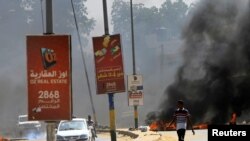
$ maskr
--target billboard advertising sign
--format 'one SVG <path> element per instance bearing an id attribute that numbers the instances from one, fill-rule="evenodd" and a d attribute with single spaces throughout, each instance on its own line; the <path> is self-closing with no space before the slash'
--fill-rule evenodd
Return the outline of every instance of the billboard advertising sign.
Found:
<path id="1" fill-rule="evenodd" d="M 143 80 L 142 75 L 128 75 L 128 102 L 129 106 L 136 106 L 143 105 L 143 100 L 144 96 L 143 91 Z"/>
<path id="2" fill-rule="evenodd" d="M 70 120 L 72 115 L 71 96 L 71 38 L 69 35 L 30 35 L 26 37 L 27 49 L 27 72 L 28 94 L 28 120 L 46 120 L 50 121 L 57 120 Z"/>
<path id="3" fill-rule="evenodd" d="M 117 35 L 110 35 L 97 37 L 93 37 L 93 46 L 95 65 L 96 76 L 97 94 L 114 93 L 121 92 L 125 92 L 124 72 L 123 67 L 123 61 L 121 43 L 119 34 L 115 34 Z"/>

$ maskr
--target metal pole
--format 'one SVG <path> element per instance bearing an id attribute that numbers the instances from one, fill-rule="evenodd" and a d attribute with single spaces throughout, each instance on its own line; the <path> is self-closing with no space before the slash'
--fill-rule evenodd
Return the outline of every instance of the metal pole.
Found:
<path id="1" fill-rule="evenodd" d="M 52 0 L 48 0 L 44 1 L 46 2 L 46 30 L 45 34 L 53 34 L 53 23 L 52 8 Z M 47 141 L 55 141 L 55 136 L 56 132 L 55 134 L 56 122 L 54 121 L 46 121 L 46 131 Z"/>
<path id="2" fill-rule="evenodd" d="M 55 130 L 56 126 L 54 121 L 49 122 L 49 121 L 45 123 L 47 124 L 46 127 L 47 137 L 47 141 L 55 141 L 55 133 L 56 135 Z"/>
<path id="3" fill-rule="evenodd" d="M 135 125 L 135 129 L 138 129 L 138 111 L 137 106 L 134 106 L 134 117 Z"/>
<path id="4" fill-rule="evenodd" d="M 133 68 L 133 75 L 136 75 L 135 58 L 135 49 L 134 45 L 135 47 L 134 42 L 134 34 L 133 19 L 133 5 L 132 0 L 130 0 L 130 5 L 131 21 L 131 36 L 132 40 L 131 38 L 132 42 L 132 52 Z M 135 129 L 138 129 L 138 112 L 136 104 L 134 107 L 134 117 L 135 125 Z"/>
<path id="5" fill-rule="evenodd" d="M 95 109 L 93 100 L 91 88 L 90 86 L 88 74 L 86 68 L 87 68 L 86 65 L 84 57 L 84 53 L 83 50 L 81 48 L 81 53 L 83 61 L 83 63 L 85 70 L 85 75 L 87 80 L 87 84 L 89 92 L 90 99 L 92 111 L 94 113 L 92 113 L 93 115 L 94 121 L 97 125 L 97 121 Z M 79 31 L 79 27 L 77 23 L 77 19 L 75 14 L 74 13 L 74 18 L 77 31 Z M 82 48 L 82 44 L 80 36 L 80 32 L 76 32 L 78 33 L 78 37 L 79 43 L 81 47 Z M 73 3 L 73 1 L 71 0 L 71 4 L 73 12 L 76 13 L 75 10 Z"/>
<path id="6" fill-rule="evenodd" d="M 53 34 L 53 23 L 52 8 L 52 0 L 48 0 L 44 1 L 46 2 L 46 33 L 44 34 Z"/>
<path id="7" fill-rule="evenodd" d="M 116 134 L 115 119 L 115 115 L 114 100 L 114 93 L 109 93 L 108 96 L 109 100 L 109 104 L 110 120 L 110 129 L 111 141 L 116 141 Z M 105 35 L 109 35 L 108 17 L 107 12 L 107 4 L 106 0 L 103 0 L 103 7 L 104 23 Z"/>
<path id="8" fill-rule="evenodd" d="M 116 130 L 115 119 L 115 115 L 114 100 L 114 95 L 113 93 L 109 93 L 108 95 L 109 99 L 109 105 L 110 119 L 110 127 L 111 141 L 116 141 Z"/>
<path id="9" fill-rule="evenodd" d="M 163 76 L 164 76 L 163 73 L 164 59 L 164 48 L 162 47 L 164 47 L 162 43 L 161 45 L 160 48 L 161 46 L 161 51 L 160 64 L 160 75 Z M 163 78 L 165 77 L 162 77 L 161 80 L 161 87 L 160 85 L 161 89 L 164 87 L 163 82 Z"/>
<path id="10" fill-rule="evenodd" d="M 107 8 L 107 4 L 106 0 L 103 0 L 103 11 L 104 19 L 104 23 L 105 35 L 109 35 L 109 31 L 108 20 Z"/>
<path id="11" fill-rule="evenodd" d="M 94 121 L 96 125 L 98 124 L 96 116 L 96 114 L 93 101 L 92 94 L 91 96 L 90 99 L 91 97 L 91 102 L 93 115 Z"/>
<path id="12" fill-rule="evenodd" d="M 133 9 L 132 5 L 133 7 L 132 0 L 130 0 L 130 6 L 131 20 L 131 33 L 132 47 L 132 53 L 133 67 L 133 75 L 136 75 L 135 60 L 135 48 L 134 45 L 135 47 L 134 42 L 134 34 L 133 19 Z"/>

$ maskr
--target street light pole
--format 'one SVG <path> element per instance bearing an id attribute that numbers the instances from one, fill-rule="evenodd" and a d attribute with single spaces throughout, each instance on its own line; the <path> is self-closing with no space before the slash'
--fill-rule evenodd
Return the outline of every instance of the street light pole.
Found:
<path id="1" fill-rule="evenodd" d="M 44 1 L 46 2 L 46 32 L 43 34 L 53 34 L 53 18 L 52 14 L 53 16 L 52 11 L 52 0 L 48 0 Z M 56 122 L 54 121 L 46 121 L 46 129 L 47 137 L 47 141 L 55 141 L 55 130 L 54 130 L 56 126 Z"/>
<path id="2" fill-rule="evenodd" d="M 135 62 L 135 55 L 134 40 L 134 33 L 133 18 L 133 9 L 132 4 L 133 6 L 132 1 L 133 0 L 130 0 L 130 6 L 131 20 L 131 33 L 132 47 L 132 53 L 133 67 L 133 75 L 137 74 L 136 73 Z"/>
<path id="3" fill-rule="evenodd" d="M 93 100 L 92 93 L 89 80 L 88 74 L 86 69 L 87 67 L 86 68 L 86 63 L 84 58 L 84 54 L 83 50 L 81 49 L 81 53 L 83 61 L 84 69 L 85 67 L 85 75 L 87 82 L 88 89 L 88 93 L 90 97 L 90 101 L 92 110 L 93 117 L 94 119 L 94 121 L 97 125 L 97 121 L 95 109 Z M 74 18 L 77 31 L 78 31 L 79 27 L 77 23 L 77 19 L 75 14 L 74 14 Z M 78 33 L 78 38 L 80 46 L 82 48 L 82 44 L 80 36 L 80 32 L 76 32 Z M 71 4 L 73 12 L 73 13 L 76 13 L 75 10 L 73 2 L 73 0 L 71 0 Z"/>
<path id="4" fill-rule="evenodd" d="M 106 0 L 103 0 L 103 9 L 104 21 L 104 25 L 105 35 L 109 35 L 109 30 L 108 21 L 107 8 L 107 4 Z"/>
<path id="5" fill-rule="evenodd" d="M 135 58 L 135 49 L 134 45 L 135 47 L 134 42 L 134 28 L 133 24 L 134 26 L 133 21 L 133 5 L 132 0 L 130 0 L 130 6 L 131 22 L 131 32 L 132 48 L 132 53 L 133 69 L 133 75 L 136 75 L 136 71 Z M 138 114 L 137 105 L 134 105 L 134 113 L 135 129 L 139 128 L 138 127 Z"/>
<path id="6" fill-rule="evenodd" d="M 115 114 L 114 99 L 114 93 L 109 93 L 108 96 L 109 101 L 109 105 L 110 121 L 110 129 L 111 141 L 116 141 L 116 131 L 115 118 Z M 103 8 L 104 24 L 105 36 L 109 36 L 109 32 L 108 19 L 107 8 L 107 4 L 106 0 L 103 0 Z"/>
<path id="7" fill-rule="evenodd" d="M 44 1 L 46 2 L 46 33 L 44 34 L 53 34 L 53 21 L 52 6 L 52 0 L 48 0 Z"/>

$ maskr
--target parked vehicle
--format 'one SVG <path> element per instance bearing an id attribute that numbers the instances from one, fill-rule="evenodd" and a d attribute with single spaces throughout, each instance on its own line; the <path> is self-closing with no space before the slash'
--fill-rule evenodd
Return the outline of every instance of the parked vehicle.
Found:
<path id="1" fill-rule="evenodd" d="M 82 118 L 73 118 L 73 119 L 69 121 L 65 120 L 61 121 L 60 122 L 57 129 L 56 134 L 56 141 L 92 141 L 92 136 L 91 131 L 88 127 L 87 124 L 86 119 Z"/>
<path id="2" fill-rule="evenodd" d="M 41 133 L 42 129 L 41 124 L 39 121 L 30 121 L 28 120 L 28 116 L 26 115 L 19 115 L 18 118 L 18 124 L 17 122 L 18 129 L 17 127 L 18 131 L 18 136 L 22 137 L 23 138 L 33 139 L 38 137 Z"/>
<path id="3" fill-rule="evenodd" d="M 148 128 L 148 126 L 139 126 L 139 128 L 138 129 L 142 132 L 147 132 Z"/>

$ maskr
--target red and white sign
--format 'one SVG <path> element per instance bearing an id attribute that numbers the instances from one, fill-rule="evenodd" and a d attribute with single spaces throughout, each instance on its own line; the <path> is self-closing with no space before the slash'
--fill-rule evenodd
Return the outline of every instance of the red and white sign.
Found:
<path id="1" fill-rule="evenodd" d="M 120 36 L 121 35 L 118 34 L 114 35 L 97 37 L 93 37 L 93 46 L 95 63 L 96 79 L 97 90 L 97 94 L 114 93 L 121 92 L 125 92 L 124 72 L 123 67 L 123 61 L 121 44 L 120 40 Z"/>
<path id="2" fill-rule="evenodd" d="M 60 120 L 70 120 L 72 115 L 71 96 L 72 89 L 71 84 L 71 37 L 68 35 L 31 35 L 27 37 L 27 71 L 28 93 L 28 120 L 43 120 L 47 121 Z"/>
<path id="3" fill-rule="evenodd" d="M 143 105 L 143 100 L 144 96 L 143 91 L 143 82 L 142 75 L 128 75 L 128 105 L 131 106 L 136 106 Z"/>

